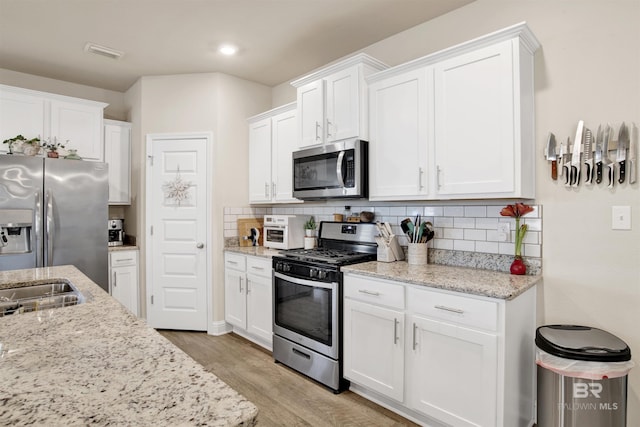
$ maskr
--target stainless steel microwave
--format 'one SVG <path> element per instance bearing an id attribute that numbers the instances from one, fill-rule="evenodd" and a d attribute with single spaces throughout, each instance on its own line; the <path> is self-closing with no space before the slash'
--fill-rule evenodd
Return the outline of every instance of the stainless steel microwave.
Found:
<path id="1" fill-rule="evenodd" d="M 368 194 L 368 142 L 357 139 L 349 139 L 333 143 L 293 152 L 293 196 L 300 199 L 307 200 L 338 198 L 366 198 Z"/>

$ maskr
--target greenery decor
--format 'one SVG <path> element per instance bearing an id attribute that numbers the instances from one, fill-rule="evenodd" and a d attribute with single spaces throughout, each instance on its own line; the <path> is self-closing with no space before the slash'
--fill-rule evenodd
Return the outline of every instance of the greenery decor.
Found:
<path id="1" fill-rule="evenodd" d="M 315 230 L 317 225 L 313 216 L 310 216 L 309 220 L 305 222 L 304 227 L 305 230 Z"/>

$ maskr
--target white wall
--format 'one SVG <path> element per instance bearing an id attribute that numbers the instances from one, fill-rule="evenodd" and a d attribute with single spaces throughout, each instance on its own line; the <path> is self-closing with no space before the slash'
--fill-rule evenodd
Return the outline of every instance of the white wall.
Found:
<path id="1" fill-rule="evenodd" d="M 124 102 L 124 93 L 83 85 L 27 74 L 4 69 L 0 69 L 0 83 L 3 84 L 62 95 L 104 102 L 109 104 L 105 109 L 104 117 L 109 119 L 120 120 L 126 120 L 127 112 Z"/>
<path id="2" fill-rule="evenodd" d="M 127 100 L 131 100 L 132 114 L 140 128 L 134 127 L 132 140 L 133 150 L 132 166 L 134 191 L 136 195 L 132 211 L 136 211 L 135 230 L 130 231 L 136 234 L 141 247 L 140 260 L 146 256 L 144 239 L 145 221 L 145 154 L 146 134 L 166 133 L 212 132 L 213 136 L 213 180 L 211 184 L 212 222 L 211 238 L 214 245 L 211 255 L 213 266 L 213 276 L 212 280 L 214 321 L 224 320 L 223 215 L 223 205 L 247 203 L 248 197 L 248 130 L 246 118 L 270 108 L 271 98 L 270 88 L 220 73 L 142 77 L 126 94 Z M 142 316 L 146 314 L 146 277 L 141 274 L 141 286 Z"/>

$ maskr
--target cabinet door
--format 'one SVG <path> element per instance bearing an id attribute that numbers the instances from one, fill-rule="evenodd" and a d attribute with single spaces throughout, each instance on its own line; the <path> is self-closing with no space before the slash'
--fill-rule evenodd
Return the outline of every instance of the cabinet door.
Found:
<path id="1" fill-rule="evenodd" d="M 370 104 L 370 142 L 369 146 L 370 156 L 370 185 L 369 192 L 371 200 L 402 200 L 422 198 L 429 192 L 427 172 L 429 125 L 432 121 L 429 100 L 428 76 L 432 75 L 432 69 L 421 69 L 373 83 L 369 86 Z"/>
<path id="2" fill-rule="evenodd" d="M 497 336 L 444 322 L 413 315 L 409 318 L 411 327 L 407 332 L 408 370 L 412 374 L 407 377 L 407 402 L 410 408 L 422 412 L 448 424 L 459 426 L 495 426 L 497 422 Z"/>
<path id="3" fill-rule="evenodd" d="M 521 141 L 515 132 L 515 110 L 512 41 L 507 41 L 435 64 L 435 150 L 437 195 L 442 196 L 485 195 L 490 196 L 499 193 L 506 196 L 515 192 L 515 145 Z"/>
<path id="4" fill-rule="evenodd" d="M 297 91 L 297 100 L 299 148 L 322 144 L 324 140 L 324 101 L 325 83 L 323 79 L 318 81 L 299 87 Z"/>
<path id="5" fill-rule="evenodd" d="M 333 74 L 326 78 L 326 101 L 325 142 L 331 142 L 359 136 L 359 110 L 360 100 L 359 96 L 360 90 L 359 67 L 356 66 Z"/>
<path id="6" fill-rule="evenodd" d="M 104 128 L 105 157 L 104 161 L 109 164 L 109 197 L 108 202 L 112 205 L 129 205 L 131 201 L 130 196 L 130 154 L 131 150 L 130 135 L 130 127 L 127 125 L 122 125 L 105 123 Z"/>
<path id="7" fill-rule="evenodd" d="M 269 118 L 250 124 L 249 129 L 249 201 L 252 203 L 267 202 L 271 201 L 272 187 L 271 172 L 271 144 L 272 132 L 271 119 Z"/>
<path id="8" fill-rule="evenodd" d="M 102 136 L 103 132 L 103 109 L 101 108 L 79 103 L 74 103 L 57 100 L 50 100 L 51 116 L 51 127 L 50 138 L 55 138 L 67 148 L 77 149 L 78 154 L 84 160 L 103 161 L 104 157 L 103 142 Z"/>
<path id="9" fill-rule="evenodd" d="M 404 314 L 401 312 L 345 298 L 344 305 L 344 377 L 352 381 L 400 402 L 404 400 Z"/>
<path id="10" fill-rule="evenodd" d="M 112 268 L 111 279 L 111 290 L 112 296 L 122 304 L 135 315 L 138 316 L 138 291 L 137 266 L 131 266 Z"/>
<path id="11" fill-rule="evenodd" d="M 246 329 L 247 325 L 246 318 L 246 273 L 229 269 L 225 269 L 225 321 L 242 329 Z"/>
<path id="12" fill-rule="evenodd" d="M 38 136 L 42 139 L 46 137 L 45 126 L 45 103 L 43 98 L 38 97 L 27 94 L 16 93 L 12 91 L 0 90 L 0 142 L 17 136 L 22 134 L 27 140 Z M 8 144 L 0 144 L 0 153 L 7 153 L 9 150 Z"/>
<path id="13" fill-rule="evenodd" d="M 298 141 L 297 114 L 295 109 L 272 117 L 272 177 L 274 184 L 272 199 L 277 202 L 285 202 L 298 201 L 292 195 L 293 184 L 292 181 L 292 152 L 298 148 Z"/>
<path id="14" fill-rule="evenodd" d="M 250 334 L 254 335 L 271 344 L 272 342 L 272 325 L 273 321 L 272 312 L 272 279 L 251 274 L 247 274 L 247 330 Z"/>

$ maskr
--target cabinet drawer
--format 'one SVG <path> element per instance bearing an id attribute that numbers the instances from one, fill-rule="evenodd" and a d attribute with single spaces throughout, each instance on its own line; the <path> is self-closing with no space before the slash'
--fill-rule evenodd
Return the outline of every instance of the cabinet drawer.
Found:
<path id="1" fill-rule="evenodd" d="M 344 275 L 344 296 L 355 300 L 392 307 L 398 309 L 404 309 L 405 305 L 404 296 L 405 286 L 403 285 L 374 278 L 356 275 Z"/>
<path id="2" fill-rule="evenodd" d="M 408 288 L 408 300 L 409 310 L 414 313 L 425 315 L 430 317 L 482 329 L 496 331 L 498 322 L 498 306 L 497 302 L 483 300 L 433 291 L 413 288 Z"/>
<path id="3" fill-rule="evenodd" d="M 247 273 L 249 273 L 264 277 L 271 277 L 272 273 L 271 262 L 271 258 L 261 258 L 257 257 L 247 256 L 246 260 L 247 264 Z"/>
<path id="4" fill-rule="evenodd" d="M 134 266 L 138 263 L 136 261 L 137 255 L 137 251 L 131 250 L 133 251 L 120 251 L 110 252 L 111 267 L 128 266 Z"/>
<path id="5" fill-rule="evenodd" d="M 229 253 L 225 253 L 225 269 L 231 269 L 241 271 L 245 271 L 246 267 L 246 256 L 241 254 Z"/>

